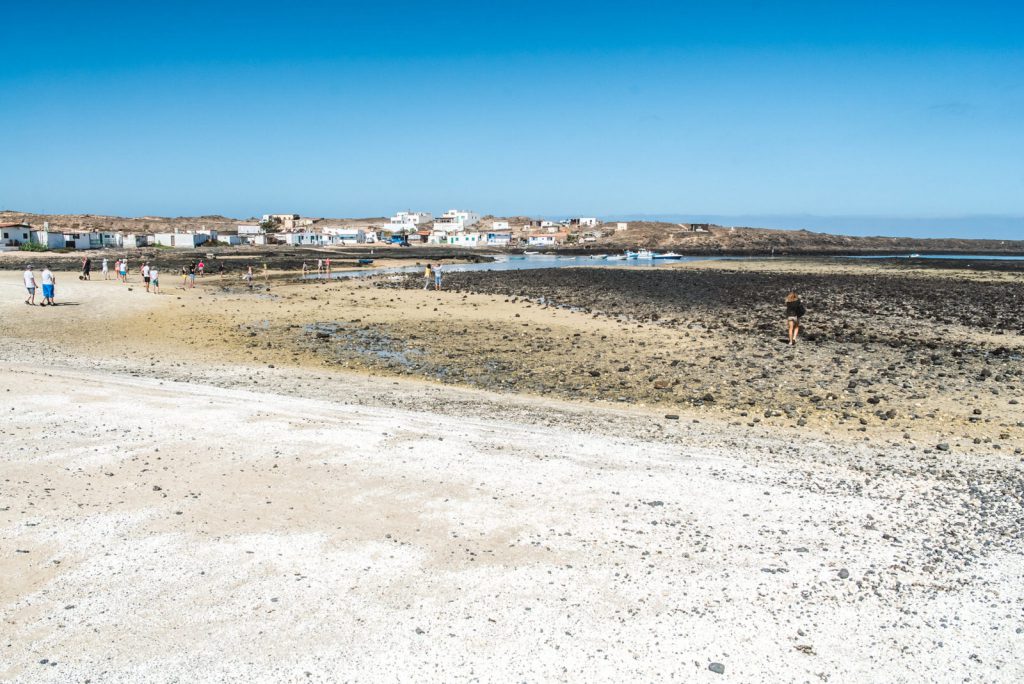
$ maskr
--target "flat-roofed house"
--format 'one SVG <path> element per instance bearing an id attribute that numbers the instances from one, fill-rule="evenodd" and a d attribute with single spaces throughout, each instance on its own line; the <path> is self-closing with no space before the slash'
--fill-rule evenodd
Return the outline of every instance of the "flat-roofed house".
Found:
<path id="1" fill-rule="evenodd" d="M 478 223 L 481 217 L 474 212 L 465 210 L 452 209 L 445 212 L 442 216 L 438 217 L 434 220 L 434 225 L 435 229 L 444 229 L 450 232 L 460 232 Z"/>
<path id="2" fill-rule="evenodd" d="M 25 223 L 6 223 L 0 225 L 0 247 L 15 248 L 25 245 L 30 244 L 32 240 L 32 229 L 30 225 Z"/>
<path id="3" fill-rule="evenodd" d="M 188 232 L 179 232 L 175 233 L 159 233 L 155 234 L 155 244 L 161 246 L 177 248 L 195 248 L 203 244 L 209 240 L 209 236 L 205 234 Z"/>
<path id="4" fill-rule="evenodd" d="M 39 245 L 47 249 L 63 249 L 65 246 L 64 234 L 45 230 L 33 230 L 31 236 L 31 243 Z"/>
<path id="5" fill-rule="evenodd" d="M 447 235 L 447 244 L 460 247 L 477 247 L 481 241 L 481 234 L 474 232 L 458 232 Z"/>
<path id="6" fill-rule="evenodd" d="M 529 235 L 527 241 L 528 245 L 542 247 L 551 246 L 555 246 L 565 241 L 567 237 L 567 233 L 561 232 L 556 233 L 542 233 Z"/>

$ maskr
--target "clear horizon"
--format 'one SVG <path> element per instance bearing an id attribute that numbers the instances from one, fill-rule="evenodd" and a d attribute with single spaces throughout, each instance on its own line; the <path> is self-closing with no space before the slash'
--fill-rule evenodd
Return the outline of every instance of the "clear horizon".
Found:
<path id="1" fill-rule="evenodd" d="M 445 1 L 428 9 L 409 2 L 307 4 L 288 8 L 265 2 L 142 6 L 132 3 L 43 2 L 6 7 L 0 15 L 23 35 L 47 36 L 45 49 L 11 50 L 0 67 L 7 106 L 0 113 L 5 163 L 0 164 L 0 206 L 28 212 L 183 216 L 209 214 L 242 216 L 289 210 L 316 216 L 372 216 L 412 207 L 436 211 L 456 206 L 494 215 L 752 217 L 767 227 L 920 237 L 1024 238 L 1024 49 L 1018 35 L 1024 8 L 996 2 L 808 3 L 796 2 L 650 3 L 627 9 L 616 3 L 525 2 L 509 7 Z"/>

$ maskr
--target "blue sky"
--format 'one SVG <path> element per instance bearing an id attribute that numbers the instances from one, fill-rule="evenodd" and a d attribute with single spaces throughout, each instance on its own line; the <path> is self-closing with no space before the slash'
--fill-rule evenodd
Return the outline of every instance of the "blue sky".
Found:
<path id="1" fill-rule="evenodd" d="M 655 214 L 772 217 L 824 217 L 860 217 L 843 232 L 883 232 L 1024 238 L 1024 7 L 1018 2 L 535 2 L 456 2 L 264 3 L 3 3 L 0 23 L 10 28 L 0 68 L 0 208 L 45 212 L 187 215 L 211 213 L 239 216 L 282 211 L 331 216 L 381 215 L 405 208 L 439 210 L 457 206 L 494 214 L 611 215 Z M 935 230 L 911 220 L 935 219 Z"/>

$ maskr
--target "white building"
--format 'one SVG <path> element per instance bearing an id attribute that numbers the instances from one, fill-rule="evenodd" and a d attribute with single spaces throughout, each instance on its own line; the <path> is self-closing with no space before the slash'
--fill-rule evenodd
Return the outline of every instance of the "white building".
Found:
<path id="1" fill-rule="evenodd" d="M 260 235 L 266 233 L 265 229 L 261 226 L 257 224 L 239 224 L 237 227 L 237 233 L 240 235 Z"/>
<path id="2" fill-rule="evenodd" d="M 352 244 L 362 244 L 366 242 L 366 234 L 364 230 L 359 228 L 337 227 L 329 227 L 322 230 L 329 244 L 339 245 Z"/>
<path id="3" fill-rule="evenodd" d="M 452 209 L 445 212 L 442 216 L 438 217 L 434 220 L 434 227 L 458 232 L 477 224 L 480 219 L 479 215 L 470 211 Z"/>
<path id="4" fill-rule="evenodd" d="M 216 243 L 219 239 L 219 231 L 212 229 L 207 229 L 205 226 L 195 232 L 200 235 L 207 235 L 207 241 L 211 243 Z"/>
<path id="5" fill-rule="evenodd" d="M 628 230 L 628 222 L 617 222 L 615 230 L 617 232 L 623 232 Z"/>
<path id="6" fill-rule="evenodd" d="M 33 230 L 31 234 L 31 239 L 32 243 L 43 246 L 47 249 L 61 249 L 65 247 L 65 243 L 64 234 L 53 232 L 46 230 Z"/>
<path id="7" fill-rule="evenodd" d="M 581 217 L 574 220 L 573 223 L 581 227 L 594 227 L 599 226 L 600 222 L 597 218 L 593 217 Z"/>
<path id="8" fill-rule="evenodd" d="M 459 232 L 447 235 L 447 244 L 460 247 L 477 247 L 481 241 L 481 237 L 480 233 Z"/>
<path id="9" fill-rule="evenodd" d="M 30 225 L 22 223 L 11 223 L 7 224 L 0 224 L 0 247 L 18 247 L 24 244 L 30 244 L 32 241 L 32 230 Z"/>
<path id="10" fill-rule="evenodd" d="M 297 231 L 285 233 L 279 236 L 284 243 L 291 246 L 324 246 L 331 243 L 330 238 L 322 233 L 307 231 Z"/>
<path id="11" fill-rule="evenodd" d="M 225 243 L 230 246 L 237 246 L 242 244 L 242 240 L 240 236 L 236 235 L 222 235 L 218 238 L 220 242 Z"/>
<path id="12" fill-rule="evenodd" d="M 493 221 L 491 224 L 491 229 L 495 231 L 506 231 L 510 230 L 510 226 L 508 221 Z"/>
<path id="13" fill-rule="evenodd" d="M 63 233 L 64 243 L 64 248 L 80 250 L 86 250 L 94 248 L 90 233 L 70 232 Z"/>
<path id="14" fill-rule="evenodd" d="M 208 241 L 209 235 L 194 233 L 176 232 L 178 233 L 156 233 L 154 237 L 155 244 L 159 246 L 178 248 L 195 248 L 203 244 Z"/>
<path id="15" fill-rule="evenodd" d="M 483 241 L 487 246 L 503 247 L 507 246 L 511 243 L 512 235 L 511 230 L 493 230 L 484 234 Z"/>
<path id="16" fill-rule="evenodd" d="M 534 234 L 529 236 L 527 241 L 529 246 L 545 247 L 554 246 L 564 241 L 567 236 L 565 233 L 546 233 L 542 234 Z"/>
<path id="17" fill-rule="evenodd" d="M 389 219 L 389 228 L 394 231 L 411 230 L 416 230 L 419 226 L 431 223 L 434 219 L 433 215 L 429 212 L 415 212 L 403 211 L 397 213 Z"/>
<path id="18" fill-rule="evenodd" d="M 148 234 L 134 234 L 130 233 L 121 235 L 121 246 L 125 248 L 139 248 L 154 244 L 154 239 L 152 235 Z"/>

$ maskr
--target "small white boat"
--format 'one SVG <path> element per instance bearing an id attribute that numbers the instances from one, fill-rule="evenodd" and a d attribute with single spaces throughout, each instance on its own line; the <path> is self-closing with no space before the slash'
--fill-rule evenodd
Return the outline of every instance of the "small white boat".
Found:
<path id="1" fill-rule="evenodd" d="M 606 260 L 613 261 L 617 261 L 624 260 L 628 259 L 626 255 L 610 255 L 606 257 Z"/>
<path id="2" fill-rule="evenodd" d="M 524 251 L 523 254 L 526 255 L 537 255 L 540 253 L 536 251 Z"/>
<path id="3" fill-rule="evenodd" d="M 653 259 L 678 259 L 683 257 L 683 255 L 672 252 L 665 252 L 667 253 L 654 254 Z"/>
<path id="4" fill-rule="evenodd" d="M 597 259 L 599 259 L 597 260 L 609 258 L 607 254 L 599 254 L 595 255 L 591 255 L 590 259 Z"/>
<path id="5" fill-rule="evenodd" d="M 909 255 L 909 258 L 920 258 L 920 254 L 916 253 L 913 253 Z"/>
<path id="6" fill-rule="evenodd" d="M 640 259 L 653 259 L 655 255 L 651 250 L 643 249 L 635 253 L 635 258 Z"/>

